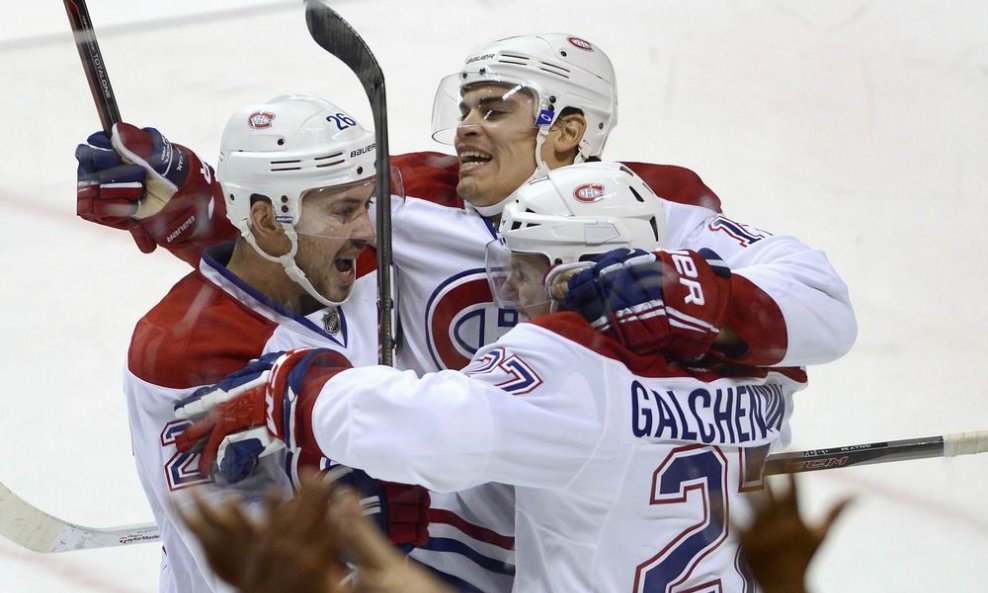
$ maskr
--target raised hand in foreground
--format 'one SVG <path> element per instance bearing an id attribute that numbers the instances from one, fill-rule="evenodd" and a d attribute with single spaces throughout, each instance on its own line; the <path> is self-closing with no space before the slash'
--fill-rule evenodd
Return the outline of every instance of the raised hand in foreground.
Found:
<path id="1" fill-rule="evenodd" d="M 828 534 L 834 522 L 852 500 L 844 499 L 835 504 L 829 511 L 823 522 L 815 526 L 807 524 L 800 514 L 795 476 L 790 473 L 788 477 L 789 487 L 787 491 L 780 492 L 766 484 L 764 498 L 756 499 L 754 520 L 747 528 L 737 527 L 738 539 L 751 571 L 765 593 L 806 593 L 805 577 L 809 564 Z"/>
<path id="2" fill-rule="evenodd" d="M 196 513 L 180 511 L 185 522 L 200 540 L 212 567 L 220 577 L 237 587 L 244 593 L 342 593 L 453 593 L 450 589 L 399 553 L 381 534 L 373 522 L 362 514 L 359 500 L 353 491 L 335 484 L 331 478 L 309 472 L 303 474 L 299 491 L 293 499 L 283 504 L 271 499 L 265 517 L 255 519 L 247 516 L 239 501 L 232 497 L 217 505 L 207 502 L 200 496 L 195 496 Z M 338 560 L 342 555 L 356 566 L 356 573 L 344 582 L 348 569 Z"/>

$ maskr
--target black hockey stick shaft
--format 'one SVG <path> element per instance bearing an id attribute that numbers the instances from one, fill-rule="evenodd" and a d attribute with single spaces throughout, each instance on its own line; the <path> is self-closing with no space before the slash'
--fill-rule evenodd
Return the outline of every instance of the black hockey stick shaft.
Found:
<path id="1" fill-rule="evenodd" d="M 943 435 L 928 437 L 899 440 L 793 452 L 770 455 L 767 459 L 764 471 L 765 475 L 807 472 L 861 465 L 945 456 L 945 443 Z"/>
<path id="2" fill-rule="evenodd" d="M 393 367 L 394 345 L 394 306 L 392 278 L 391 217 L 391 189 L 385 83 L 383 73 L 376 59 L 366 43 L 353 28 L 322 0 L 306 0 L 306 20 L 311 36 L 324 49 L 338 58 L 352 70 L 361 83 L 368 97 L 373 114 L 376 149 L 376 234 L 379 330 L 379 363 Z"/>
<path id="3" fill-rule="evenodd" d="M 104 131 L 109 135 L 113 125 L 121 121 L 120 115 L 115 97 L 98 44 L 85 0 L 63 0 L 66 11 L 74 37 L 75 42 L 100 119 Z"/>

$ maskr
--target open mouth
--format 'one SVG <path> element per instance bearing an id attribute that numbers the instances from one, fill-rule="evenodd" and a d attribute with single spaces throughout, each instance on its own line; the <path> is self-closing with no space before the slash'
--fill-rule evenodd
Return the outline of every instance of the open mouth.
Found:
<path id="1" fill-rule="evenodd" d="M 480 165 L 488 163 L 492 160 L 492 156 L 484 152 L 471 150 L 472 151 L 465 151 L 458 154 L 461 167 L 468 167 L 474 165 Z"/>

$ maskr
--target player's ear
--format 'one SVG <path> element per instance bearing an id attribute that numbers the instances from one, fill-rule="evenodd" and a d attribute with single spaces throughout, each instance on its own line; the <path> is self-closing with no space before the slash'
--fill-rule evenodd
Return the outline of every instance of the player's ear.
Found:
<path id="1" fill-rule="evenodd" d="M 558 148 L 562 150 L 576 150 L 586 131 L 587 123 L 585 118 L 582 113 L 572 113 L 562 115 L 553 127 L 559 129 L 560 138 L 558 144 Z"/>
<path id="2" fill-rule="evenodd" d="M 277 221 L 274 207 L 268 198 L 256 195 L 251 197 L 250 224 L 251 232 L 259 246 L 268 253 L 276 255 L 290 251 L 290 243 L 281 224 Z"/>
<path id="3" fill-rule="evenodd" d="M 582 113 L 578 112 L 562 113 L 551 127 L 549 136 L 543 148 L 543 158 L 551 168 L 574 163 L 579 145 L 586 131 L 587 123 Z"/>
<path id="4" fill-rule="evenodd" d="M 265 197 L 255 195 L 251 197 L 251 206 L 249 214 L 251 231 L 257 236 L 264 233 L 270 233 L 280 229 L 280 225 L 276 222 L 274 209 L 269 199 Z"/>

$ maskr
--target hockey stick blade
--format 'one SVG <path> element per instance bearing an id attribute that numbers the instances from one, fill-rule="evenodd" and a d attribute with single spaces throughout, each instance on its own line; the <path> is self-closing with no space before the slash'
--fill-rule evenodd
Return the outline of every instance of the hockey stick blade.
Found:
<path id="1" fill-rule="evenodd" d="M 120 122 L 121 118 L 114 93 L 110 82 L 91 21 L 85 0 L 63 0 L 64 5 L 74 37 L 75 42 L 100 119 L 104 131 L 109 134 L 114 124 Z"/>
<path id="2" fill-rule="evenodd" d="M 373 114 L 376 151 L 376 171 L 377 175 L 376 194 L 376 211 L 379 335 L 379 363 L 393 367 L 394 345 L 394 300 L 392 287 L 391 214 L 391 188 L 385 83 L 383 72 L 367 44 L 345 20 L 322 0 L 306 0 L 306 21 L 310 34 L 316 43 L 342 61 L 358 78 L 368 97 Z"/>
<path id="3" fill-rule="evenodd" d="M 50 553 L 152 542 L 160 540 L 158 527 L 153 524 L 128 525 L 103 529 L 83 526 L 68 522 L 50 515 L 31 505 L 0 483 L 0 535 L 23 547 L 37 552 Z"/>
<path id="4" fill-rule="evenodd" d="M 853 445 L 832 448 L 801 451 L 768 455 L 764 471 L 766 475 L 815 471 L 861 465 L 937 457 L 951 457 L 959 455 L 974 454 L 988 451 L 988 431 L 977 431 L 937 436 Z"/>

